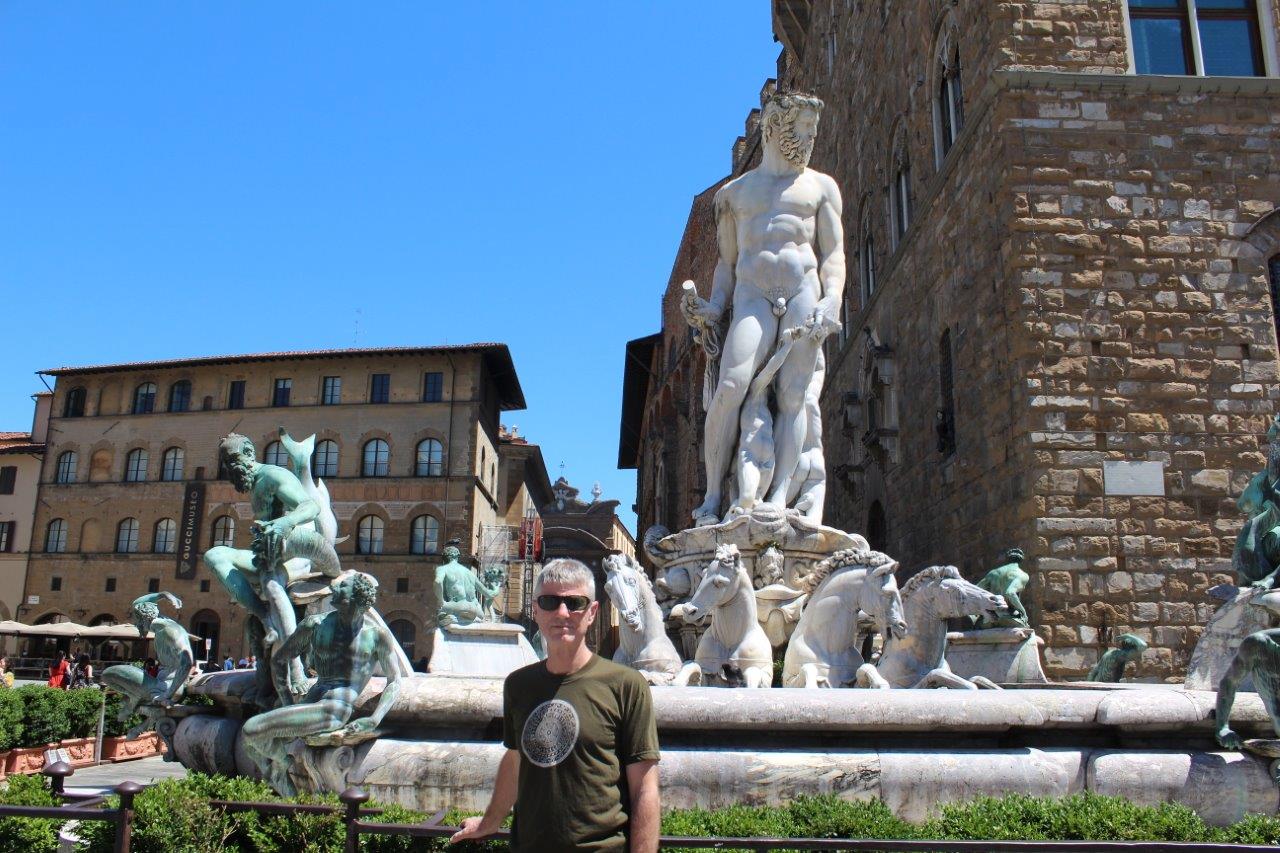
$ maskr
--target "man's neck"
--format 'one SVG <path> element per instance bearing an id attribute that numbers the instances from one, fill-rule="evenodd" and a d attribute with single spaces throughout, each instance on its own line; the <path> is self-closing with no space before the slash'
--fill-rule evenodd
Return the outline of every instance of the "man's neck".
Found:
<path id="1" fill-rule="evenodd" d="M 578 642 L 570 644 L 548 644 L 546 663 L 547 669 L 551 674 L 564 676 L 571 675 L 586 666 L 592 659 L 594 654 L 587 646 L 584 638 Z"/>
<path id="2" fill-rule="evenodd" d="M 795 176 L 800 174 L 805 170 L 805 165 L 798 165 L 788 159 L 778 150 L 766 146 L 759 169 L 769 174 L 777 177 L 788 176 Z"/>

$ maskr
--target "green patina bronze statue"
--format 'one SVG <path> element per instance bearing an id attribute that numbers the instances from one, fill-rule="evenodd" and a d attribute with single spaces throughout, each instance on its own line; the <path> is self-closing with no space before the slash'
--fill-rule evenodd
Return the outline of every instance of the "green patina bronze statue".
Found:
<path id="1" fill-rule="evenodd" d="M 1003 596 L 1009 609 L 1009 614 L 992 618 L 981 616 L 974 617 L 974 628 L 987 628 L 1008 627 L 1025 628 L 1029 627 L 1027 612 L 1018 595 L 1029 583 L 1029 575 L 1021 569 L 1020 564 L 1025 558 L 1024 552 L 1018 548 L 1010 548 L 1002 554 L 1003 563 L 986 574 L 976 585 L 987 592 Z"/>
<path id="2" fill-rule="evenodd" d="M 1276 415 L 1267 433 L 1268 445 L 1267 467 L 1252 478 L 1237 502 L 1238 508 L 1249 517 L 1238 535 L 1233 555 L 1233 566 L 1237 572 L 1239 585 L 1271 589 L 1276 585 L 1277 573 L 1280 568 L 1280 495 L 1276 492 L 1280 481 L 1280 415 Z"/>
<path id="3" fill-rule="evenodd" d="M 437 615 L 437 624 L 441 627 L 452 625 L 465 625 L 484 620 L 486 604 L 496 598 L 501 589 L 501 581 L 487 586 L 472 569 L 460 563 L 461 550 L 455 545 L 451 544 L 444 549 L 445 563 L 435 569 L 435 591 L 440 604 L 440 609 Z"/>
<path id="4" fill-rule="evenodd" d="M 278 650 L 286 658 L 306 656 L 317 675 L 298 704 L 262 713 L 248 720 L 242 728 L 245 750 L 277 792 L 288 797 L 297 792 L 288 774 L 288 750 L 294 739 L 318 737 L 329 744 L 352 743 L 378 736 L 377 728 L 399 695 L 401 673 L 395 659 L 399 644 L 372 609 L 377 599 L 377 581 L 371 575 L 348 571 L 330 584 L 332 611 L 306 617 Z M 381 666 L 388 679 L 371 716 L 352 720 L 357 699 L 372 677 L 376 664 Z"/>
<path id="5" fill-rule="evenodd" d="M 229 546 L 216 546 L 205 552 L 204 561 L 233 599 L 254 617 L 249 622 L 251 649 L 264 663 L 259 668 L 259 699 L 273 690 L 282 705 L 298 698 L 288 693 L 288 686 L 302 684 L 302 662 L 277 654 L 278 647 L 297 628 L 297 619 L 287 588 L 300 574 L 336 577 L 341 569 L 331 538 L 319 529 L 322 507 L 293 470 L 256 461 L 254 444 L 247 437 L 233 433 L 221 440 L 220 457 L 235 490 L 249 493 L 255 521 L 251 549 L 239 549 Z M 308 456 L 310 448 L 304 443 L 300 450 Z M 290 441 L 290 451 L 298 447 Z M 282 440 L 288 439 L 282 428 Z"/>
<path id="6" fill-rule="evenodd" d="M 169 748 L 165 761 L 175 760 L 173 746 L 169 739 L 173 730 L 166 731 L 161 724 L 165 719 L 164 710 L 181 698 L 194 666 L 189 633 L 176 621 L 160 616 L 158 602 L 167 598 L 177 610 L 183 606 L 179 598 L 168 592 L 159 592 L 138 597 L 131 606 L 131 621 L 144 638 L 149 631 L 154 632 L 154 647 L 159 666 L 158 674 L 152 675 L 133 665 L 115 665 L 104 669 L 101 679 L 106 686 L 126 697 L 119 710 L 118 719 L 124 721 L 136 712 L 143 716 L 143 722 L 129 731 L 126 737 L 133 738 L 154 727 L 164 736 Z"/>
<path id="7" fill-rule="evenodd" d="M 1125 667 L 1128 663 L 1137 661 L 1148 647 L 1146 641 L 1131 633 L 1125 633 L 1118 638 L 1117 647 L 1106 651 L 1090 671 L 1087 680 L 1093 682 L 1102 682 L 1117 683 L 1122 680 Z"/>
<path id="8" fill-rule="evenodd" d="M 1252 678 L 1254 688 L 1270 716 L 1274 732 L 1280 739 L 1280 629 L 1271 629 L 1252 633 L 1242 641 L 1230 666 L 1219 683 L 1215 710 L 1216 738 L 1219 744 L 1226 749 L 1244 749 L 1272 759 L 1280 758 L 1280 740 L 1244 740 L 1230 727 L 1230 715 L 1238 688 L 1248 678 Z M 1256 596 L 1249 605 L 1264 608 L 1274 616 L 1280 614 L 1280 590 Z M 1272 776 L 1279 781 L 1280 762 L 1272 761 Z"/>

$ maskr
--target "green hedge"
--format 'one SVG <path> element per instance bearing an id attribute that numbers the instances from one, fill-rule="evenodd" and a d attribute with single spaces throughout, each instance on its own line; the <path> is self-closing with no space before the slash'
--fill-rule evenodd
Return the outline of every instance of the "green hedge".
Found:
<path id="1" fill-rule="evenodd" d="M 0 690 L 0 751 L 17 747 L 21 748 L 43 746 L 67 739 L 93 736 L 99 717 L 99 708 L 103 698 L 102 691 L 91 688 L 68 690 L 50 688 L 44 685 L 26 685 L 15 689 Z"/>
<path id="2" fill-rule="evenodd" d="M 1012 795 L 944 807 L 938 817 L 918 826 L 899 819 L 880 801 L 846 802 L 833 796 L 801 797 L 785 807 L 737 807 L 715 810 L 684 810 L 663 815 L 662 830 L 666 835 L 965 840 L 1142 840 L 1280 844 L 1280 818 L 1255 814 L 1230 827 L 1209 827 L 1189 809 L 1181 805 L 1137 806 L 1124 799 L 1085 793 L 1058 800 Z M 227 850 L 327 852 L 342 850 L 343 831 L 339 816 L 268 817 L 252 813 L 229 814 L 207 805 L 208 798 L 246 801 L 278 799 L 264 783 L 191 773 L 186 779 L 160 782 L 136 798 L 137 819 L 133 837 L 138 853 L 200 853 Z M 443 840 L 365 836 L 362 851 L 446 850 Z M 93 853 L 105 853 L 112 848 L 109 823 L 82 823 L 80 833 Z M 395 806 L 386 806 L 378 822 L 415 823 L 426 816 Z M 448 848 L 455 850 L 505 850 L 507 845 L 492 842 Z M 338 805 L 336 796 L 301 799 Z M 0 831 L 0 849 L 10 849 L 7 837 Z M 461 815 L 453 814 L 447 819 L 455 824 Z"/>

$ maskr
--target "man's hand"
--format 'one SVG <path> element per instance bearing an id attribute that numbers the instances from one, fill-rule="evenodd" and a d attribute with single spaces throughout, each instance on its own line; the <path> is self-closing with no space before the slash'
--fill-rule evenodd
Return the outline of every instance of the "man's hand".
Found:
<path id="1" fill-rule="evenodd" d="M 821 343 L 827 336 L 840 330 L 842 325 L 828 308 L 820 304 L 805 322 L 804 326 L 807 336 L 816 342 Z"/>
<path id="2" fill-rule="evenodd" d="M 255 525 L 260 529 L 265 539 L 278 549 L 279 545 L 290 535 L 294 528 L 292 521 L 285 516 L 267 521 L 256 521 Z"/>
<path id="3" fill-rule="evenodd" d="M 683 295 L 680 302 L 680 306 L 687 323 L 695 327 L 714 326 L 719 323 L 722 312 L 711 303 L 697 295 L 696 291 L 691 281 L 686 281 L 684 287 Z"/>
<path id="4" fill-rule="evenodd" d="M 464 819 L 461 823 L 461 828 L 449 840 L 448 844 L 455 844 L 461 841 L 470 840 L 480 840 L 496 832 L 497 827 L 485 827 L 483 817 L 477 816 Z"/>
<path id="5" fill-rule="evenodd" d="M 347 732 L 354 734 L 364 733 L 373 731 L 376 727 L 372 717 L 366 717 L 357 719 L 348 723 L 345 728 Z"/>

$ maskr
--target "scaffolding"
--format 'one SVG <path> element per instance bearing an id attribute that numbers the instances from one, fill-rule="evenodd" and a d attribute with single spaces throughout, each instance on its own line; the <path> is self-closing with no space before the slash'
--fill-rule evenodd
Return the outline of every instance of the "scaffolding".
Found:
<path id="1" fill-rule="evenodd" d="M 542 544 L 541 540 L 542 524 L 535 511 L 530 510 L 519 525 L 481 524 L 480 545 L 477 555 L 482 572 L 490 567 L 499 565 L 505 568 L 507 581 L 503 592 L 495 602 L 496 609 L 506 617 L 524 623 L 526 627 L 532 624 L 532 588 L 538 560 L 541 556 Z"/>

